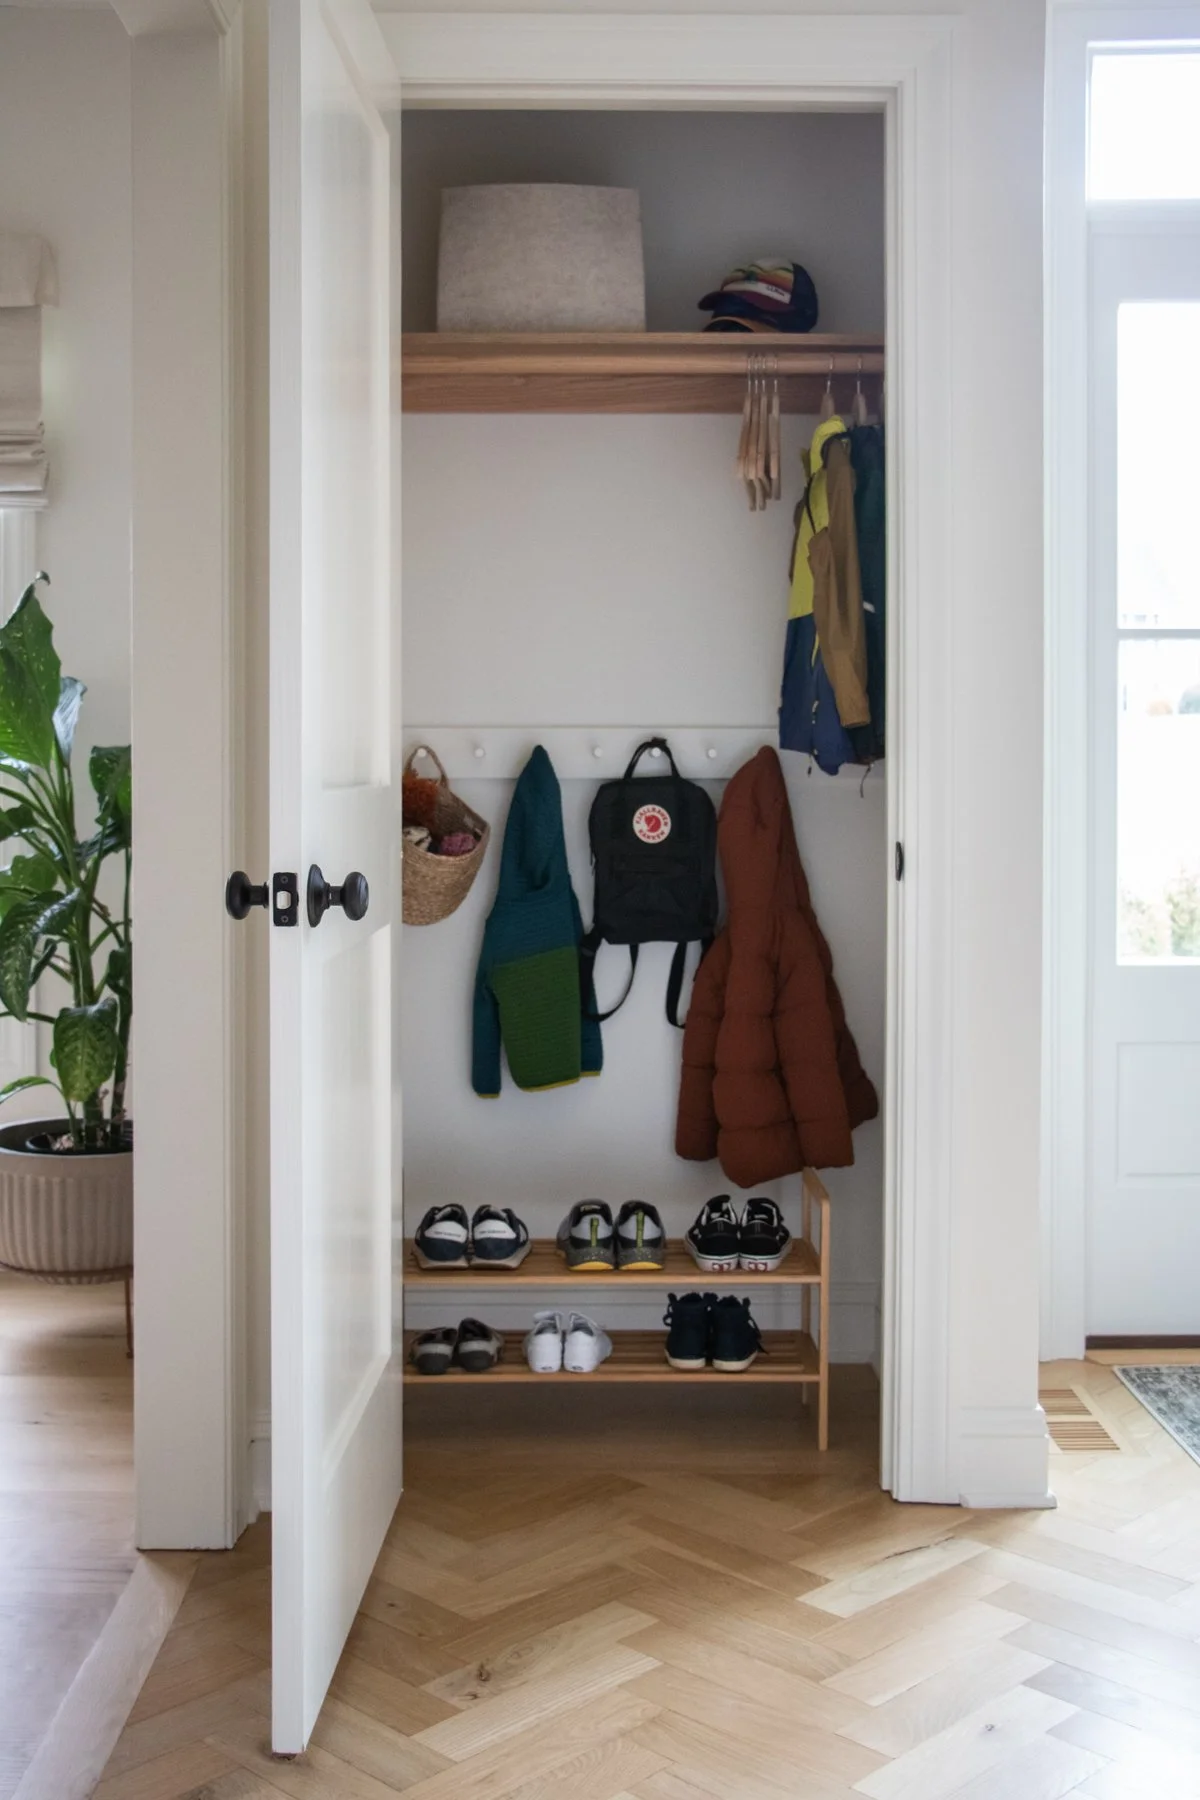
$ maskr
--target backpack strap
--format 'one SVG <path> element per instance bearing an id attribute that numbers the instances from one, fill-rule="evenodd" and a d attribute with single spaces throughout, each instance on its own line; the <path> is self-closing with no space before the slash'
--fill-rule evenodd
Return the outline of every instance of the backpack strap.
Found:
<path id="1" fill-rule="evenodd" d="M 592 1022 L 603 1023 L 610 1019 L 623 1006 L 631 991 L 637 969 L 639 946 L 635 944 L 629 945 L 630 959 L 630 973 L 624 992 L 614 1006 L 602 1013 L 597 1010 L 594 980 L 594 968 L 597 952 L 604 938 L 594 928 L 581 939 L 580 952 L 581 995 L 584 1016 Z"/>
<path id="2" fill-rule="evenodd" d="M 643 755 L 652 750 L 656 749 L 666 754 L 672 774 L 678 780 L 679 772 L 674 760 L 668 741 L 661 737 L 654 737 L 642 742 L 635 751 L 626 769 L 624 779 L 629 780 L 634 774 L 637 764 Z"/>
<path id="3" fill-rule="evenodd" d="M 678 1008 L 681 995 L 686 962 L 687 942 L 676 944 L 669 975 L 666 998 L 666 1017 L 673 1026 L 683 1030 L 686 1022 L 678 1017 Z M 700 963 L 702 963 L 714 940 L 710 935 L 701 941 Z"/>

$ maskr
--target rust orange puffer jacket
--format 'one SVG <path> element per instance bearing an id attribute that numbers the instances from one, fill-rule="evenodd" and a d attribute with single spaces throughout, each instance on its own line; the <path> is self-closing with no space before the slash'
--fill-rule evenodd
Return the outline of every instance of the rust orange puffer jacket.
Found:
<path id="1" fill-rule="evenodd" d="M 877 1095 L 861 1065 L 833 976 L 831 955 L 814 914 L 794 835 L 790 806 L 777 752 L 765 747 L 730 780 L 720 812 L 718 844 L 728 901 L 728 920 L 697 973 L 686 1025 L 676 1143 L 677 1154 L 692 1161 L 718 1158 L 729 1181 L 748 1189 L 807 1167 L 840 1167 L 853 1163 L 852 1129 L 878 1113 Z"/>

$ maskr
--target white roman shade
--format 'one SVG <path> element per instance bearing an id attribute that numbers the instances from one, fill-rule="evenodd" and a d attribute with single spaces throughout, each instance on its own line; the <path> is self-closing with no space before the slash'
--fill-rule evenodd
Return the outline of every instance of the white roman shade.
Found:
<path id="1" fill-rule="evenodd" d="M 41 348 L 41 307 L 57 300 L 57 277 L 50 247 L 36 235 L 0 231 L 0 508 L 46 506 L 47 474 L 42 409 Z"/>

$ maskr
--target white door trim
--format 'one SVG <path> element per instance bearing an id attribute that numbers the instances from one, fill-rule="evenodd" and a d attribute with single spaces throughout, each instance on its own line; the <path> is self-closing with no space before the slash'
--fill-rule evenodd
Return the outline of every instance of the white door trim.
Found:
<path id="1" fill-rule="evenodd" d="M 883 1338 L 883 1482 L 899 1499 L 958 1502 L 962 1493 L 960 1443 L 978 1434 L 972 1415 L 954 1404 L 950 1245 L 952 1241 L 951 1128 L 946 1105 L 952 1066 L 954 758 L 946 756 L 940 700 L 950 689 L 952 664 L 947 445 L 951 435 L 945 357 L 950 335 L 950 201 L 953 20 L 923 16 L 674 16 L 387 13 L 379 19 L 402 77 L 394 102 L 423 106 L 700 107 L 740 109 L 873 104 L 887 110 L 889 154 L 888 300 L 889 544 L 889 874 L 892 842 L 905 843 L 905 880 L 890 883 Z M 1012 1495 L 1004 1504 L 1038 1504 L 1043 1495 Z"/>
<path id="2" fill-rule="evenodd" d="M 195 30 L 170 30 L 165 7 L 156 23 L 147 9 L 131 46 L 134 275 L 131 714 L 135 772 L 135 1323 L 134 1410 L 137 1543 L 144 1548 L 224 1548 L 233 1544 L 247 1520 L 243 1246 L 238 1011 L 241 944 L 232 939 L 220 902 L 237 818 L 237 657 L 242 588 L 241 499 L 240 18 L 205 11 Z"/>
<path id="3" fill-rule="evenodd" d="M 1087 446 L 1090 441 L 1089 347 L 1091 335 L 1089 265 L 1090 220 L 1086 197 L 1086 84 L 1089 44 L 1127 41 L 1143 44 L 1200 38 L 1200 5 L 1153 9 L 1051 0 L 1048 38 L 1045 245 L 1046 297 L 1046 555 L 1043 1102 L 1042 1151 L 1042 1356 L 1047 1359 L 1082 1356 L 1086 1337 L 1087 1197 L 1089 1176 L 1090 930 L 1091 809 L 1091 524 Z M 1109 216 L 1133 217 L 1131 209 L 1113 206 L 1095 214 L 1096 226 Z"/>

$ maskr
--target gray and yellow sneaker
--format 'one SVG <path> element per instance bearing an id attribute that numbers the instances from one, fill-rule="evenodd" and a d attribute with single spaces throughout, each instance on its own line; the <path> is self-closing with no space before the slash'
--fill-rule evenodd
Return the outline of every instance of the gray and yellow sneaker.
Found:
<path id="1" fill-rule="evenodd" d="M 641 1270 L 652 1271 L 663 1269 L 665 1265 L 666 1237 L 660 1216 L 653 1206 L 639 1200 L 630 1200 L 621 1207 L 616 1223 L 616 1261 L 619 1269 L 633 1271 Z"/>
<path id="2" fill-rule="evenodd" d="M 556 1241 L 558 1252 L 563 1255 L 569 1268 L 580 1271 L 597 1271 L 612 1270 L 616 1265 L 614 1229 L 611 1211 L 607 1204 L 599 1200 L 586 1200 L 574 1206 L 558 1230 Z"/>

